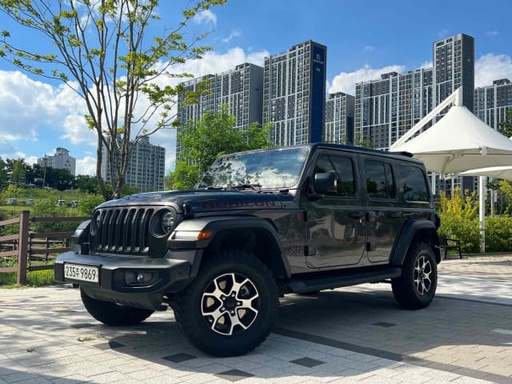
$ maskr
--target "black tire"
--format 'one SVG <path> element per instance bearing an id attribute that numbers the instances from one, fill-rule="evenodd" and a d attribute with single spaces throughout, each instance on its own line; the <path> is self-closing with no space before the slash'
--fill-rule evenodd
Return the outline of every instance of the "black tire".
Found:
<path id="1" fill-rule="evenodd" d="M 406 309 L 421 309 L 426 307 L 430 304 L 434 297 L 437 285 L 437 263 L 432 248 L 426 243 L 420 242 L 412 245 L 408 253 L 402 268 L 402 275 L 398 278 L 392 279 L 392 290 L 395 298 L 399 305 Z"/>
<path id="2" fill-rule="evenodd" d="M 89 314 L 97 320 L 109 326 L 125 326 L 138 324 L 147 319 L 155 311 L 151 310 L 133 307 L 118 304 L 99 300 L 92 298 L 86 294 L 82 288 L 80 288 L 81 298 L 84 305 Z"/>
<path id="3" fill-rule="evenodd" d="M 206 256 L 194 281 L 184 290 L 176 295 L 175 306 L 176 321 L 189 341 L 199 349 L 208 354 L 220 357 L 237 356 L 245 354 L 260 345 L 267 337 L 276 318 L 279 304 L 279 296 L 275 279 L 268 269 L 260 260 L 248 253 L 236 250 L 226 250 L 216 254 Z"/>

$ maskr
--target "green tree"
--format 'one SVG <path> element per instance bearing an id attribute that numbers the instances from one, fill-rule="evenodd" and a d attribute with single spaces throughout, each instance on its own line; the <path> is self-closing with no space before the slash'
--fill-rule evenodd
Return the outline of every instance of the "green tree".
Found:
<path id="1" fill-rule="evenodd" d="M 98 178 L 87 175 L 78 175 L 75 180 L 75 185 L 81 192 L 91 194 L 99 194 L 98 183 L 97 179 Z"/>
<path id="2" fill-rule="evenodd" d="M 0 188 L 2 188 L 7 184 L 8 180 L 8 173 L 7 164 L 0 156 Z"/>
<path id="3" fill-rule="evenodd" d="M 41 37 L 52 43 L 52 50 L 48 52 L 35 52 L 26 47 L 33 41 L 20 42 L 21 46 L 11 43 L 11 31 L 0 31 L 0 56 L 9 61 L 18 68 L 32 74 L 62 81 L 83 98 L 87 113 L 84 117 L 89 128 L 97 133 L 97 164 L 96 173 L 101 194 L 107 199 L 118 197 L 122 192 L 130 154 L 133 146 L 142 139 L 151 135 L 161 128 L 171 126 L 175 116 L 170 112 L 180 86 L 162 85 L 162 77 L 181 78 L 191 75 L 184 73 L 171 73 L 173 66 L 201 57 L 210 47 L 199 45 L 205 35 L 184 34 L 188 22 L 198 13 L 209 9 L 213 6 L 225 4 L 227 0 L 193 0 L 179 17 L 173 17 L 177 23 L 175 28 L 162 28 L 161 34 L 154 34 L 156 22 L 160 20 L 159 0 L 0 0 L 0 9 L 21 27 L 33 31 L 34 39 Z M 113 184 L 110 193 L 101 174 L 102 163 L 108 160 L 110 165 L 109 171 Z M 106 148 L 107 159 L 103 159 L 102 148 Z"/>
<path id="4" fill-rule="evenodd" d="M 509 138 L 512 137 L 512 109 L 509 109 L 506 114 L 506 119 L 503 121 L 499 123 L 498 131 Z"/>
<path id="5" fill-rule="evenodd" d="M 178 136 L 183 149 L 174 171 L 167 178 L 168 187 L 176 189 L 190 189 L 199 181 L 200 177 L 214 161 L 218 157 L 228 153 L 261 148 L 267 148 L 273 145 L 270 139 L 270 124 L 263 127 L 257 123 L 252 123 L 245 132 L 234 128 L 235 117 L 229 114 L 227 105 L 223 105 L 218 113 L 206 112 L 197 123 L 192 121 L 187 122 Z"/>
<path id="6" fill-rule="evenodd" d="M 12 165 L 10 177 L 10 181 L 17 187 L 18 187 L 20 183 L 25 181 L 25 164 L 24 159 L 18 159 L 12 161 Z"/>

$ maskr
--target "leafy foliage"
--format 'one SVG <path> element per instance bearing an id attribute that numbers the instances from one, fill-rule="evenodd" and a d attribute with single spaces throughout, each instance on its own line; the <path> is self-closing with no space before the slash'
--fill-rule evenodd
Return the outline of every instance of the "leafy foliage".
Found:
<path id="1" fill-rule="evenodd" d="M 506 116 L 505 121 L 503 121 L 499 123 L 498 131 L 509 138 L 512 137 L 512 109 L 509 109 L 506 114 Z"/>
<path id="2" fill-rule="evenodd" d="M 82 199 L 80 203 L 79 210 L 80 216 L 91 216 L 94 209 L 96 207 L 102 203 L 104 202 L 104 200 L 103 196 L 97 194 L 93 195 L 91 194 Z"/>
<path id="3" fill-rule="evenodd" d="M 188 189 L 193 187 L 199 180 L 201 176 L 219 156 L 230 153 L 253 149 L 267 148 L 273 145 L 270 139 L 270 124 L 262 127 L 257 123 L 252 123 L 246 132 L 234 129 L 235 117 L 229 114 L 227 105 L 223 105 L 218 113 L 206 112 L 198 122 L 188 121 L 178 136 L 183 149 L 174 171 L 167 181 L 173 189 Z"/>
<path id="4" fill-rule="evenodd" d="M 449 199 L 442 190 L 441 195 L 441 227 L 438 233 L 452 239 L 457 239 L 461 241 L 462 251 L 468 253 L 480 252 L 480 225 L 478 217 L 478 204 L 475 193 L 466 193 L 462 195 L 457 187 Z M 512 251 L 512 218 L 508 216 L 487 216 L 485 220 L 485 238 L 486 252 L 508 252 Z M 509 186 L 509 183 L 505 182 L 503 186 Z M 500 181 L 500 189 L 502 182 Z M 512 193 L 512 189 L 508 192 Z"/>
<path id="5" fill-rule="evenodd" d="M 456 187 L 453 192 L 450 198 L 447 197 L 445 191 L 440 191 L 441 214 L 455 216 L 470 220 L 476 218 L 478 213 L 478 201 L 476 192 L 468 193 L 467 191 L 463 196 L 461 193 L 460 187 Z"/>
<path id="6" fill-rule="evenodd" d="M 466 193 L 462 195 L 459 187 L 454 189 L 451 198 L 446 195 L 445 191 L 441 191 L 440 196 L 440 200 L 441 208 L 440 212 L 441 218 L 441 227 L 439 231 L 439 235 L 443 235 L 448 238 L 457 239 L 461 241 L 462 252 L 478 252 L 480 245 L 480 233 L 478 217 L 478 202 L 476 197 L 476 193 Z"/>
<path id="7" fill-rule="evenodd" d="M 486 251 L 491 252 L 512 252 L 512 218 L 504 216 L 497 216 L 495 217 L 486 217 L 485 230 L 486 236 L 485 240 L 486 244 Z"/>

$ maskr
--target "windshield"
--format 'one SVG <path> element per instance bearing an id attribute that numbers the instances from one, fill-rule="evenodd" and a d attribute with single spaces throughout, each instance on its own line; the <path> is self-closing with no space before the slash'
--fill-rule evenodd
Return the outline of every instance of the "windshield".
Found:
<path id="1" fill-rule="evenodd" d="M 293 186 L 297 183 L 309 151 L 309 148 L 292 148 L 272 150 L 260 152 L 234 154 L 221 157 L 216 160 L 205 174 L 198 188 L 219 188 L 256 187 L 259 189 L 273 189 L 288 188 Z"/>

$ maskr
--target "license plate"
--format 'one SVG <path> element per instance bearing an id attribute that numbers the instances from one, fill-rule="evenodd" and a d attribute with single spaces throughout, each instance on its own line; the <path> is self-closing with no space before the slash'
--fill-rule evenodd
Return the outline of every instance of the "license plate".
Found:
<path id="1" fill-rule="evenodd" d="M 89 282 L 99 283 L 99 268 L 97 267 L 82 265 L 73 264 L 66 263 L 64 266 L 64 277 L 70 279 L 82 281 Z"/>

